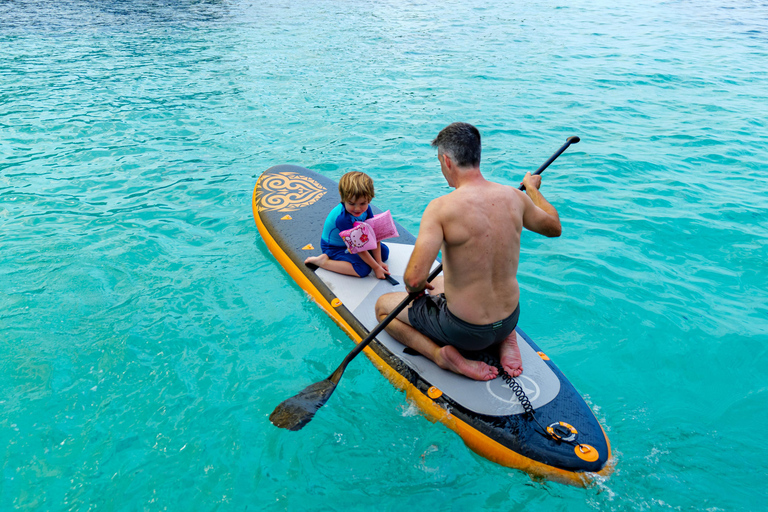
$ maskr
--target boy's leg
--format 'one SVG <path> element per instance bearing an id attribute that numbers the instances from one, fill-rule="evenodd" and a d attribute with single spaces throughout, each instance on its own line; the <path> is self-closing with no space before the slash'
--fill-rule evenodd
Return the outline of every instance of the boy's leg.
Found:
<path id="1" fill-rule="evenodd" d="M 352 264 L 352 263 L 345 261 L 332 260 L 326 253 L 319 254 L 321 255 L 306 258 L 304 263 L 317 265 L 318 267 L 337 273 L 350 276 L 359 277 Z"/>

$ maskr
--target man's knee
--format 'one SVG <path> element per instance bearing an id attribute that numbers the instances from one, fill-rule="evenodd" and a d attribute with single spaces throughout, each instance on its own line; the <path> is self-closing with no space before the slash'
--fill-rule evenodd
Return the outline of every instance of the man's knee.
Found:
<path id="1" fill-rule="evenodd" d="M 390 310 L 387 305 L 388 302 L 385 297 L 389 294 L 384 294 L 378 298 L 375 307 L 375 313 L 378 320 L 383 316 L 389 315 Z"/>
<path id="2" fill-rule="evenodd" d="M 380 320 L 394 310 L 402 299 L 401 295 L 408 295 L 395 292 L 396 293 L 389 293 L 381 295 L 377 300 L 375 307 L 376 318 Z"/>

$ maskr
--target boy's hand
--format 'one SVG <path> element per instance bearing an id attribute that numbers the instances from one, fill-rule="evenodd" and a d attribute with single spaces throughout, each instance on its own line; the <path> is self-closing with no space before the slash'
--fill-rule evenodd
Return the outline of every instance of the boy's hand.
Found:
<path id="1" fill-rule="evenodd" d="M 377 278 L 380 279 L 386 279 L 387 272 L 382 266 L 378 266 L 373 269 Z"/>

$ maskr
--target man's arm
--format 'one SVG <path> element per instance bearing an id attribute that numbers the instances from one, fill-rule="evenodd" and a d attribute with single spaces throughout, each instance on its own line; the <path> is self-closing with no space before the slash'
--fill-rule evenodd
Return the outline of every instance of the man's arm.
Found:
<path id="1" fill-rule="evenodd" d="M 443 243 L 443 231 L 439 215 L 439 206 L 434 199 L 427 207 L 422 217 L 419 232 L 412 255 L 406 268 L 404 279 L 406 290 L 410 293 L 416 293 L 432 287 L 426 282 L 430 271 Z"/>
<path id="2" fill-rule="evenodd" d="M 525 228 L 548 237 L 557 237 L 561 235 L 562 229 L 557 210 L 543 197 L 539 190 L 541 180 L 540 176 L 527 173 L 523 180 L 523 184 L 527 195 L 521 194 L 524 199 L 525 207 L 523 217 L 523 224 Z"/>

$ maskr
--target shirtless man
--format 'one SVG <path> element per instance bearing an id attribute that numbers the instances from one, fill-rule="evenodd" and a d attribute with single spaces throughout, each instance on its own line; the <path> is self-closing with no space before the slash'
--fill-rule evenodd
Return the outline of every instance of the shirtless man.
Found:
<path id="1" fill-rule="evenodd" d="M 442 130 L 431 144 L 437 149 L 442 172 L 453 191 L 430 202 L 423 215 L 418 236 L 404 276 L 405 286 L 409 293 L 429 292 L 418 297 L 387 326 L 386 330 L 397 340 L 432 360 L 440 367 L 476 380 L 490 380 L 498 377 L 498 369 L 483 362 L 467 359 L 456 349 L 478 350 L 498 344 L 502 368 L 514 378 L 524 371 L 514 330 L 519 316 L 519 288 L 516 276 L 519 258 L 522 227 L 549 237 L 561 236 L 561 226 L 556 209 L 546 201 L 539 191 L 541 177 L 527 173 L 522 182 L 526 191 L 488 181 L 482 175 L 479 167 L 481 150 L 480 133 L 474 126 L 464 123 L 453 123 Z M 406 297 L 405 291 L 381 295 L 376 304 L 376 317 L 381 321 Z M 442 250 L 443 276 L 427 284 L 428 273 L 440 250 Z"/>

